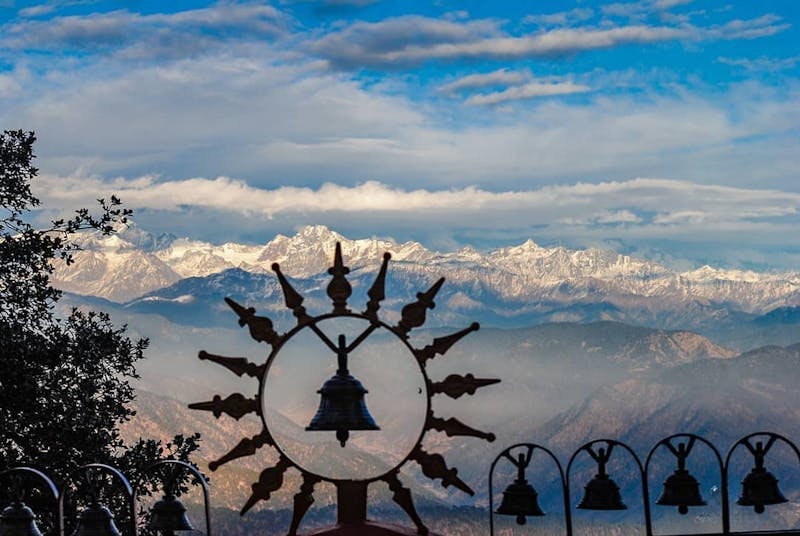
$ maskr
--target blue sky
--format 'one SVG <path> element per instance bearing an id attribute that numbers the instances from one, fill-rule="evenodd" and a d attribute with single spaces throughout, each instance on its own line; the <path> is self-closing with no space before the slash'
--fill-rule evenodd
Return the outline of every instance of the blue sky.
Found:
<path id="1" fill-rule="evenodd" d="M 800 263 L 800 95 L 799 3 L 792 1 L 643 0 L 632 2 L 391 2 L 360 0 L 249 2 L 136 2 L 57 0 L 43 3 L 0 0 L 0 124 L 37 131 L 40 178 L 36 191 L 50 209 L 43 218 L 115 192 L 136 211 L 140 227 L 208 240 L 261 242 L 306 224 L 323 223 L 353 237 L 376 236 L 418 240 L 432 248 L 450 249 L 469 244 L 484 249 L 532 238 L 541 244 L 601 245 L 687 267 L 704 264 L 794 270 Z"/>

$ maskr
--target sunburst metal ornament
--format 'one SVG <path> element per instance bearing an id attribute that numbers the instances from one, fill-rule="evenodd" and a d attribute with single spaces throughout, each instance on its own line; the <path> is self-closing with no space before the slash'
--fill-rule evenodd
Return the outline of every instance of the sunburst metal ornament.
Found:
<path id="1" fill-rule="evenodd" d="M 303 517 L 314 501 L 313 488 L 322 481 L 333 483 L 337 490 L 338 520 L 341 526 L 372 526 L 366 520 L 367 486 L 378 481 L 386 483 L 393 494 L 393 500 L 401 506 L 415 525 L 418 534 L 428 534 L 428 529 L 418 515 L 409 489 L 403 486 L 398 476 L 400 468 L 409 461 L 417 462 L 425 476 L 433 480 L 440 479 L 443 487 L 453 486 L 470 495 L 475 493 L 458 475 L 457 469 L 449 467 L 441 454 L 425 452 L 422 447 L 423 438 L 430 429 L 443 432 L 448 436 L 470 436 L 494 442 L 495 435 L 475 429 L 454 418 L 443 419 L 434 415 L 431 402 L 434 395 L 441 394 L 456 399 L 466 394 L 473 395 L 478 388 L 497 383 L 501 380 L 451 374 L 441 381 L 431 381 L 426 374 L 426 363 L 438 355 L 443 355 L 464 336 L 480 327 L 477 323 L 450 335 L 437 338 L 422 348 L 415 348 L 408 341 L 409 333 L 425 323 L 427 310 L 435 308 L 434 300 L 444 281 L 442 277 L 427 291 L 417 293 L 417 300 L 402 307 L 400 321 L 395 325 L 386 324 L 378 315 L 381 303 L 385 298 L 385 282 L 390 253 L 385 253 L 377 278 L 367 293 L 369 300 L 364 311 L 359 313 L 348 308 L 347 301 L 353 291 L 345 276 L 350 272 L 343 262 L 340 243 L 336 243 L 333 267 L 327 271 L 332 277 L 326 291 L 333 304 L 332 312 L 311 316 L 303 305 L 304 298 L 293 288 L 276 263 L 272 265 L 283 293 L 286 307 L 291 310 L 298 323 L 287 332 L 280 335 L 269 318 L 256 315 L 255 308 L 242 306 L 226 296 L 225 301 L 237 315 L 240 327 L 247 326 L 252 338 L 272 348 L 264 364 L 256 364 L 243 357 L 227 357 L 200 351 L 199 358 L 217 363 L 239 376 L 246 375 L 259 380 L 259 389 L 252 399 L 236 392 L 224 399 L 217 394 L 211 401 L 190 404 L 190 408 L 212 412 L 218 419 L 223 413 L 237 420 L 249 413 L 259 414 L 263 425 L 262 431 L 254 437 L 244 438 L 224 456 L 208 464 L 211 472 L 230 461 L 253 455 L 265 445 L 277 450 L 278 460 L 275 466 L 264 469 L 241 510 L 242 516 L 261 500 L 267 501 L 283 485 L 284 473 L 294 467 L 302 476 L 302 484 L 294 498 L 294 509 L 288 535 L 295 536 Z M 348 355 L 376 331 L 385 330 L 402 343 L 424 379 L 426 411 L 419 436 L 401 460 L 383 474 L 362 479 L 340 479 L 316 473 L 304 467 L 276 440 L 268 425 L 265 389 L 274 361 L 289 340 L 305 329 L 312 331 L 336 357 L 339 368 L 318 392 L 321 398 L 319 409 L 305 429 L 311 433 L 335 433 L 341 447 L 345 448 L 350 431 L 364 430 L 365 435 L 381 428 L 366 408 L 364 396 L 368 391 L 348 370 Z M 359 319 L 367 327 L 348 344 L 345 335 L 338 335 L 338 345 L 320 327 L 321 322 L 333 318 Z M 391 531 L 375 533 L 401 534 Z"/>

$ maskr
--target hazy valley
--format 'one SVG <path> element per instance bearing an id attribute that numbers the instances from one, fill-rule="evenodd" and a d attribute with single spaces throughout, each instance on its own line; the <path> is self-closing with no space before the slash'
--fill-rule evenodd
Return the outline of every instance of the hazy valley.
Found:
<path id="1" fill-rule="evenodd" d="M 196 357 L 199 350 L 263 362 L 268 348 L 251 340 L 221 298 L 229 296 L 271 318 L 280 332 L 295 325 L 270 266 L 275 261 L 305 298 L 304 305 L 313 315 L 331 309 L 325 290 L 334 244 L 341 241 L 353 288 L 350 306 L 361 311 L 384 250 L 392 252 L 382 317 L 391 324 L 398 320 L 400 308 L 441 275 L 447 278 L 424 329 L 412 331 L 411 346 L 420 347 L 478 320 L 483 328 L 429 363 L 428 372 L 433 381 L 454 373 L 501 379 L 501 383 L 456 400 L 436 395 L 432 406 L 437 417 L 456 417 L 470 426 L 497 434 L 495 443 L 428 432 L 423 447 L 441 454 L 477 492 L 474 498 L 426 479 L 413 462 L 404 468 L 400 478 L 412 489 L 420 512 L 448 510 L 448 515 L 431 515 L 441 523 L 458 519 L 459 527 L 449 526 L 447 534 L 485 533 L 488 464 L 503 447 L 524 440 L 549 445 L 565 463 L 574 449 L 587 440 L 610 436 L 630 443 L 642 455 L 661 437 L 679 431 L 699 432 L 725 450 L 739 436 L 766 428 L 796 438 L 800 435 L 800 401 L 796 387 L 800 378 L 800 274 L 766 274 L 705 268 L 679 274 L 655 263 L 598 250 L 577 251 L 541 248 L 532 242 L 484 253 L 468 249 L 446 254 L 434 253 L 415 243 L 399 244 L 378 240 L 348 240 L 322 227 L 307 227 L 292 238 L 279 236 L 265 246 L 212 245 L 130 231 L 112 239 L 87 239 L 74 267 L 58 267 L 56 283 L 68 292 L 62 304 L 108 310 L 117 323 L 127 323 L 134 334 L 152 340 L 147 359 L 143 364 L 136 418 L 125 427 L 126 434 L 166 437 L 174 433 L 202 432 L 204 463 L 225 454 L 239 439 L 257 434 L 262 424 L 255 417 L 236 420 L 188 410 L 185 403 L 240 392 L 247 396 L 257 395 L 258 381 L 240 378 Z M 215 506 L 239 509 L 261 469 L 275 462 L 275 453 L 268 448 L 251 457 L 229 463 L 211 475 Z M 270 511 L 289 507 L 301 480 L 290 471 L 283 490 L 247 517 L 257 527 L 288 524 L 288 513 Z M 354 471 L 368 459 L 378 463 L 390 440 L 376 434 L 353 444 L 360 457 L 340 460 L 342 471 Z M 286 427 L 300 431 L 319 403 L 315 385 L 301 403 L 285 408 Z M 320 486 L 307 526 L 332 520 L 333 487 Z M 306 461 L 324 458 L 340 449 L 331 437 L 314 438 L 298 452 Z M 636 483 L 621 465 L 620 483 L 632 509 L 614 522 L 636 522 Z M 558 512 L 557 488 L 543 466 L 543 480 L 537 482 L 544 509 Z M 784 492 L 796 499 L 800 484 L 791 475 L 788 457 L 776 457 Z M 373 505 L 404 522 L 385 485 L 377 484 Z M 706 494 L 719 480 L 710 464 L 696 469 Z M 402 372 L 355 364 L 356 375 L 384 374 L 402 379 Z M 780 508 L 781 523 L 794 525 L 800 517 L 795 502 Z M 376 419 L 381 419 L 379 389 L 366 397 Z M 577 466 L 575 480 L 589 479 L 592 468 Z M 297 353 L 313 355 L 313 348 L 298 347 Z M 746 472 L 746 458 L 736 467 Z"/>

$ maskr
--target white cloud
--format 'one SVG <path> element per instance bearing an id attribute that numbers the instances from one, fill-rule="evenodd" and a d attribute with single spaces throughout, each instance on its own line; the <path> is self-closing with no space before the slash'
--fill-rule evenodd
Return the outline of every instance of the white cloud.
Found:
<path id="1" fill-rule="evenodd" d="M 531 78 L 530 72 L 526 71 L 516 71 L 505 68 L 486 73 L 476 73 L 460 77 L 438 87 L 439 91 L 446 93 L 455 93 L 465 90 L 491 86 L 519 84 Z"/>
<path id="2" fill-rule="evenodd" d="M 288 17 L 273 7 L 258 3 L 221 3 L 213 6 L 170 13 L 141 14 L 123 9 L 109 12 L 77 16 L 59 16 L 44 20 L 23 19 L 0 25 L 0 46 L 12 50 L 78 50 L 100 53 L 135 47 L 139 48 L 137 56 L 160 57 L 168 49 L 178 56 L 184 56 L 198 49 L 203 43 L 259 37 L 272 37 L 285 33 L 290 23 Z M 35 6 L 20 14 L 24 16 L 40 15 L 56 8 L 58 3 Z M 153 49 L 149 55 L 142 52 L 147 48 Z"/>
<path id="3" fill-rule="evenodd" d="M 503 213 L 535 223 L 549 223 L 555 218 L 577 224 L 612 223 L 672 224 L 677 223 L 725 223 L 773 219 L 800 214 L 800 194 L 775 190 L 749 189 L 697 184 L 680 181 L 642 178 L 633 180 L 545 187 L 533 190 L 490 191 L 473 186 L 455 189 L 402 189 L 371 180 L 351 187 L 327 182 L 317 189 L 289 186 L 267 189 L 250 186 L 246 182 L 225 177 L 159 181 L 154 177 L 105 181 L 99 178 L 82 176 L 60 177 L 47 175 L 39 179 L 36 190 L 49 207 L 69 207 L 90 203 L 97 197 L 117 194 L 129 206 L 137 209 L 180 210 L 192 206 L 270 218 L 287 213 L 310 215 L 331 212 L 405 213 L 421 219 L 440 211 L 471 218 L 480 213 Z M 656 214 L 648 220 L 638 214 Z M 590 215 L 586 216 L 587 207 L 591 207 Z"/>
<path id="4" fill-rule="evenodd" d="M 747 71 L 752 72 L 777 72 L 783 70 L 793 69 L 800 61 L 800 55 L 796 56 L 779 58 L 775 57 L 760 56 L 756 58 L 739 58 L 719 57 L 717 61 L 720 63 L 737 67 L 741 67 Z"/>
<path id="5" fill-rule="evenodd" d="M 499 118 L 480 107 L 460 108 L 463 125 L 452 126 L 412 99 L 361 86 L 345 74 L 321 70 L 313 62 L 282 66 L 280 54 L 266 44 L 255 49 L 234 48 L 228 53 L 159 65 L 109 70 L 107 64 L 52 73 L 45 79 L 31 80 L 23 71 L 8 73 L 1 84 L 12 97 L 0 101 L 0 123 L 37 131 L 40 168 L 66 176 L 79 169 L 105 176 L 158 174 L 168 177 L 234 175 L 259 185 L 293 184 L 317 185 L 328 180 L 345 184 L 371 179 L 402 186 L 483 184 L 526 188 L 553 181 L 612 178 L 642 175 L 695 179 L 733 184 L 778 186 L 795 182 L 799 150 L 791 129 L 800 123 L 800 112 L 791 91 L 777 93 L 753 83 L 707 98 L 682 90 L 666 96 L 605 96 L 599 93 L 579 104 L 549 99 Z"/>
<path id="6" fill-rule="evenodd" d="M 311 51 L 328 59 L 335 66 L 346 69 L 365 67 L 395 68 L 413 65 L 432 60 L 447 60 L 485 58 L 500 60 L 548 57 L 633 44 L 649 44 L 668 41 L 696 41 L 726 39 L 753 39 L 775 34 L 788 28 L 777 15 L 768 14 L 753 19 L 729 21 L 721 25 L 705 27 L 685 23 L 674 25 L 649 25 L 643 23 L 609 27 L 558 28 L 540 32 L 515 36 L 502 32 L 496 22 L 476 20 L 461 22 L 420 17 L 395 17 L 376 22 L 357 21 L 340 30 L 324 35 L 311 46 Z"/>
<path id="7" fill-rule="evenodd" d="M 682 5 L 690 4 L 693 0 L 644 0 L 636 2 L 623 2 L 607 4 L 601 7 L 601 11 L 606 15 L 626 17 L 635 17 L 649 14 L 655 12 L 663 12 Z"/>
<path id="8" fill-rule="evenodd" d="M 96 198 L 118 194 L 127 206 L 135 209 L 136 222 L 143 228 L 182 233 L 205 240 L 237 240 L 241 235 L 270 237 L 309 224 L 324 224 L 353 236 L 385 235 L 422 241 L 431 247 L 458 247 L 467 243 L 491 245 L 508 244 L 528 238 L 566 243 L 576 247 L 603 244 L 625 244 L 628 252 L 640 247 L 646 256 L 715 259 L 729 267 L 755 262 L 762 266 L 792 268 L 791 261 L 800 255 L 800 193 L 762 189 L 735 188 L 661 179 L 639 179 L 591 184 L 583 183 L 518 190 L 490 191 L 477 187 L 442 189 L 406 189 L 371 181 L 351 186 L 329 183 L 316 188 L 289 187 L 259 188 L 227 177 L 160 181 L 153 177 L 107 180 L 83 176 L 59 177 L 47 175 L 38 180 L 34 189 L 45 207 L 67 211 L 79 206 L 91 206 Z"/>
<path id="9" fill-rule="evenodd" d="M 591 91 L 591 87 L 581 84 L 570 82 L 544 83 L 540 82 L 532 82 L 523 85 L 510 87 L 504 90 L 485 94 L 473 95 L 466 100 L 466 104 L 473 105 L 495 105 L 512 101 L 528 99 L 540 97 L 581 93 Z"/>
<path id="10" fill-rule="evenodd" d="M 560 12 L 544 14 L 534 14 L 524 17 L 523 22 L 525 23 L 536 24 L 544 26 L 564 26 L 573 24 L 591 19 L 594 15 L 594 10 L 591 8 L 575 8 L 570 10 Z"/>

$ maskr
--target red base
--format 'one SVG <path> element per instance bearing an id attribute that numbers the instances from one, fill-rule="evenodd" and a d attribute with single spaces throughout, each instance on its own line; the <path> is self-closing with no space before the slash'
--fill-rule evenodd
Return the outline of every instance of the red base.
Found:
<path id="1" fill-rule="evenodd" d="M 381 536 L 419 536 L 419 533 L 415 529 L 393 525 L 384 524 L 367 521 L 368 522 L 357 524 L 344 524 L 333 527 L 318 529 L 304 534 L 304 536 Z M 427 536 L 440 536 L 431 532 Z"/>

